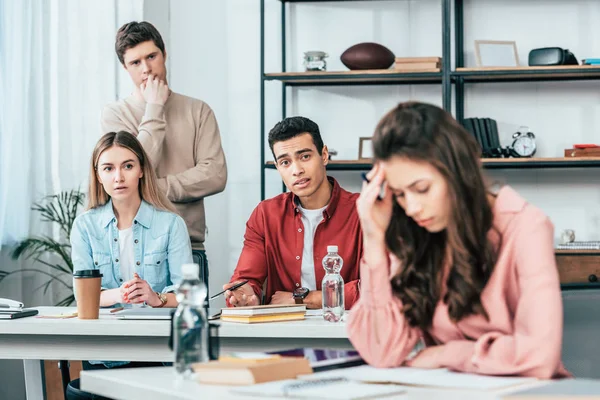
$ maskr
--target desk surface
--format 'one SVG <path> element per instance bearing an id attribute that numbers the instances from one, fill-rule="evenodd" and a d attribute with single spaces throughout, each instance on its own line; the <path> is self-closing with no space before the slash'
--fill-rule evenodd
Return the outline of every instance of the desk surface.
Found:
<path id="1" fill-rule="evenodd" d="M 201 398 L 214 399 L 259 399 L 259 397 L 243 397 L 239 395 L 233 395 L 229 392 L 230 386 L 202 385 L 193 381 L 183 380 L 176 375 L 172 367 L 163 368 L 137 368 L 106 371 L 82 371 L 82 389 L 94 393 L 121 400 L 196 400 Z M 521 390 L 527 386 L 521 385 L 517 388 L 508 389 L 498 392 L 426 389 L 407 386 L 404 394 L 392 397 L 386 397 L 386 399 L 411 400 L 426 400 L 433 399 L 456 400 L 501 400 L 501 395 L 512 391 Z M 526 387 L 542 385 L 546 382 L 535 382 Z M 268 399 L 275 399 L 273 396 Z"/>
<path id="2" fill-rule="evenodd" d="M 60 319 L 51 319 L 31 317 L 13 320 L 0 320 L 0 359 L 48 359 L 138 361 L 172 361 L 173 355 L 167 345 L 170 332 L 170 324 L 168 320 L 126 320 L 118 319 L 113 315 L 103 315 L 97 320 L 80 320 L 76 318 Z M 347 337 L 345 323 L 328 323 L 320 317 L 308 317 L 301 321 L 278 322 L 259 324 L 242 324 L 222 321 L 219 331 L 221 352 L 244 351 L 274 351 L 302 347 L 348 349 L 352 347 Z M 72 307 L 39 307 L 40 315 L 72 314 L 76 309 Z"/>
<path id="3" fill-rule="evenodd" d="M 0 320 L 0 334 L 64 335 L 121 336 L 169 337 L 170 332 L 169 320 L 122 320 L 113 315 L 101 315 L 99 320 L 81 320 L 77 318 L 59 319 L 51 319 L 31 317 L 12 320 Z M 347 338 L 345 323 L 330 323 L 317 316 L 307 316 L 305 320 L 299 321 L 278 322 L 258 324 L 247 324 L 228 322 L 220 322 L 219 336 L 226 338 L 297 338 L 314 339 L 318 338 L 339 339 Z M 71 314 L 77 310 L 73 307 L 36 307 L 39 311 L 39 315 L 48 315 Z"/>

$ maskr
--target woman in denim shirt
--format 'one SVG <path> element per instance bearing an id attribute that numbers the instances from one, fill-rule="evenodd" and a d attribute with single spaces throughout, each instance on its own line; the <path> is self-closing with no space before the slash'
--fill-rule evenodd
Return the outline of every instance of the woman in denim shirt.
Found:
<path id="1" fill-rule="evenodd" d="M 121 131 L 108 133 L 101 138 L 94 149 L 91 161 L 89 184 L 89 202 L 87 211 L 75 219 L 70 237 L 74 270 L 99 269 L 103 275 L 100 305 L 105 307 L 117 304 L 146 304 L 152 307 L 177 307 L 177 301 L 173 292 L 181 280 L 181 265 L 192 262 L 191 245 L 186 225 L 164 194 L 159 190 L 155 173 L 141 144 L 131 133 Z"/>

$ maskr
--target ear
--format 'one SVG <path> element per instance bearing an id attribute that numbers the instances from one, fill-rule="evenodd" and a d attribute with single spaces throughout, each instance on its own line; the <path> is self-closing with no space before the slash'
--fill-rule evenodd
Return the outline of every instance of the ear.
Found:
<path id="1" fill-rule="evenodd" d="M 163 58 L 165 62 L 167 59 L 167 53 L 166 48 L 163 53 Z"/>
<path id="2" fill-rule="evenodd" d="M 322 158 L 323 164 L 324 166 L 328 165 L 329 159 L 329 153 L 328 149 L 326 145 L 324 145 L 321 156 Z"/>
<path id="3" fill-rule="evenodd" d="M 95 169 L 95 173 L 97 181 L 102 185 L 102 180 L 101 180 L 99 172 L 98 173 L 97 169 Z"/>

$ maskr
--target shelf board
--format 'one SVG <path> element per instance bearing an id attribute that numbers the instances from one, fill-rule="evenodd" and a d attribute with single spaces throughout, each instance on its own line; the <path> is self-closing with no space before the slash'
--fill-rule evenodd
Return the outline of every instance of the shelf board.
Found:
<path id="1" fill-rule="evenodd" d="M 483 164 L 486 169 L 517 169 L 552 168 L 579 168 L 600 167 L 600 157 L 585 157 L 570 158 L 560 157 L 558 158 L 501 158 L 497 159 L 491 158 L 486 158 L 482 159 Z"/>
<path id="2" fill-rule="evenodd" d="M 525 169 L 548 168 L 581 168 L 600 167 L 600 157 L 588 158 L 525 158 L 521 159 L 517 158 L 492 159 L 486 158 L 482 159 L 484 168 L 489 169 Z M 363 171 L 371 169 L 372 165 L 371 160 L 366 159 L 364 160 L 331 160 L 327 166 L 327 170 Z M 271 169 L 275 169 L 274 163 L 270 161 L 265 164 L 265 168 Z"/>
<path id="3" fill-rule="evenodd" d="M 562 283 L 560 284 L 561 288 L 561 290 L 581 290 L 600 289 L 600 283 L 596 282 L 583 282 L 581 283 Z"/>
<path id="4" fill-rule="evenodd" d="M 280 81 L 293 86 L 346 85 L 392 84 L 430 84 L 441 83 L 441 79 L 442 75 L 439 69 L 434 69 L 410 72 L 394 70 L 395 69 L 386 69 L 382 70 L 363 70 L 341 71 L 320 71 L 266 73 L 264 79 L 270 81 Z"/>
<path id="5" fill-rule="evenodd" d="M 453 78 L 462 77 L 465 82 L 478 82 L 529 81 L 549 81 L 572 80 L 593 80 L 600 79 L 600 66 L 578 65 L 574 66 L 559 66 L 537 67 L 501 67 L 458 68 L 450 74 Z"/>
<path id="6" fill-rule="evenodd" d="M 359 171 L 370 170 L 372 167 L 372 162 L 369 160 L 360 161 L 362 160 L 336 160 L 334 161 L 330 161 L 327 166 L 327 170 L 336 170 L 355 171 Z M 276 169 L 275 165 L 273 161 L 270 161 L 265 164 L 265 168 L 270 169 Z"/>
<path id="7" fill-rule="evenodd" d="M 596 255 L 600 256 L 600 250 L 576 250 L 578 249 L 570 250 L 562 250 L 555 249 L 555 255 L 559 255 L 563 256 L 564 255 Z"/>

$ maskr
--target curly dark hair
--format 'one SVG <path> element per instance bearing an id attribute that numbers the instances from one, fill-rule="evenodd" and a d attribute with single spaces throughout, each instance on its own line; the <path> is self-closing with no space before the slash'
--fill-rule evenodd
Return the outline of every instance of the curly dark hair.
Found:
<path id="1" fill-rule="evenodd" d="M 493 228 L 493 212 L 487 196 L 488 192 L 480 162 L 481 150 L 474 138 L 447 112 L 436 106 L 417 102 L 407 102 L 400 104 L 384 116 L 377 126 L 373 139 L 374 156 L 376 160 L 386 160 L 398 156 L 413 160 L 430 162 L 447 180 L 451 213 L 447 228 L 441 232 L 431 233 L 419 226 L 398 203 L 394 202 L 392 219 L 386 233 L 386 246 L 401 260 L 402 268 L 391 280 L 393 292 L 402 301 L 404 314 L 411 326 L 427 329 L 431 326 L 434 311 L 439 300 L 444 282 L 447 290 L 443 298 L 452 321 L 456 322 L 473 313 L 488 316 L 479 298 L 493 270 L 497 255 L 497 250 L 487 236 Z"/>
<path id="2" fill-rule="evenodd" d="M 268 142 L 274 157 L 273 147 L 275 143 L 288 140 L 299 135 L 308 133 L 310 134 L 317 150 L 318 154 L 321 155 L 324 145 L 318 125 L 307 117 L 295 116 L 286 118 L 275 125 L 268 134 Z"/>

